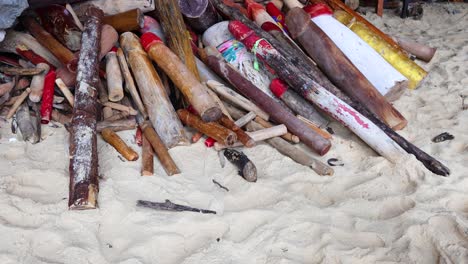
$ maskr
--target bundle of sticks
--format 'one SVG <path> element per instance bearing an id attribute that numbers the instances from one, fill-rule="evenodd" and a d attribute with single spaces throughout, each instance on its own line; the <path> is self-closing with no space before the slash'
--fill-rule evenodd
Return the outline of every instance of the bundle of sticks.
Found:
<path id="1" fill-rule="evenodd" d="M 321 162 L 311 153 L 295 145 L 301 142 L 319 157 L 325 155 L 331 148 L 332 135 L 327 131 L 330 122 L 337 121 L 349 129 L 389 162 L 396 163 L 408 153 L 414 155 L 432 172 L 446 177 L 450 169 L 394 132 L 405 127 L 408 122 L 389 101 L 397 99 L 410 83 L 416 86 L 426 73 L 410 62 L 402 48 L 373 26 L 368 30 L 402 57 L 396 61 L 381 57 L 374 47 L 333 16 L 334 12 L 346 10 L 338 0 L 327 0 L 305 6 L 297 1 L 166 0 L 146 1 L 118 0 L 119 4 L 107 0 L 75 1 L 72 6 L 66 1 L 29 1 L 32 8 L 19 18 L 23 31 L 10 29 L 0 47 L 0 105 L 24 140 L 37 144 L 41 139 L 41 125 L 52 121 L 64 124 L 70 134 L 70 186 L 69 209 L 83 209 L 96 208 L 98 191 L 98 165 L 97 140 L 98 134 L 128 161 L 138 160 L 140 155 L 115 132 L 135 129 L 137 142 L 141 147 L 142 175 L 154 175 L 154 155 L 168 175 L 180 174 L 179 169 L 168 149 L 196 142 L 205 136 L 205 145 L 219 151 L 236 166 L 247 181 L 257 181 L 255 165 L 241 152 L 231 148 L 240 147 L 251 148 L 263 141 L 298 163 L 311 167 L 318 175 L 333 175 L 333 169 Z M 345 42 L 364 47 L 358 50 L 351 49 Z M 336 36 L 346 36 L 346 42 Z"/>

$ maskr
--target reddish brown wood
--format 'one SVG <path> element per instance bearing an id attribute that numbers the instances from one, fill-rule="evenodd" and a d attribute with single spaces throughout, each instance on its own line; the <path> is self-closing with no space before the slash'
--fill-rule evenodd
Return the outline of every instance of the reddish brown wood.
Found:
<path id="1" fill-rule="evenodd" d="M 153 149 L 150 143 L 147 138 L 144 135 L 142 138 L 142 164 L 141 175 L 144 176 L 150 176 L 154 175 L 154 154 Z"/>
<path id="2" fill-rule="evenodd" d="M 96 87 L 98 87 L 99 78 L 98 71 L 98 61 L 103 11 L 93 6 L 89 6 L 86 12 L 86 19 L 84 25 L 85 29 L 82 35 L 81 48 L 77 71 L 77 83 L 75 89 L 75 102 L 71 127 L 70 138 L 70 184 L 69 209 L 92 209 L 97 207 L 98 183 L 98 163 L 96 131 L 97 117 L 97 94 Z"/>
<path id="3" fill-rule="evenodd" d="M 104 140 L 111 145 L 126 159 L 130 161 L 134 161 L 138 159 L 139 155 L 122 140 L 114 131 L 108 128 L 105 128 L 101 131 L 101 135 Z"/>
<path id="4" fill-rule="evenodd" d="M 143 21 L 144 17 L 142 11 L 138 9 L 133 9 L 128 11 L 104 17 L 104 23 L 110 25 L 116 30 L 121 33 L 123 32 L 139 30 L 143 25 Z"/>
<path id="5" fill-rule="evenodd" d="M 214 139 L 218 142 L 224 145 L 228 146 L 232 146 L 236 142 L 237 138 L 236 134 L 232 131 L 224 127 L 219 124 L 214 122 L 210 122 L 206 123 L 204 122 L 197 116 L 184 109 L 179 109 L 177 113 L 182 122 L 186 125 L 191 127 L 204 134 Z"/>
<path id="6" fill-rule="evenodd" d="M 23 24 L 28 30 L 37 40 L 38 42 L 46 48 L 64 65 L 70 68 L 72 64 L 76 63 L 76 59 L 73 53 L 59 42 L 49 33 L 42 28 L 33 17 L 24 17 L 22 20 Z"/>
<path id="7" fill-rule="evenodd" d="M 255 146 L 255 141 L 243 130 L 238 126 L 230 119 L 227 116 L 223 115 L 220 120 L 219 119 L 220 124 L 236 133 L 238 139 L 243 145 L 247 147 L 251 147 Z"/>

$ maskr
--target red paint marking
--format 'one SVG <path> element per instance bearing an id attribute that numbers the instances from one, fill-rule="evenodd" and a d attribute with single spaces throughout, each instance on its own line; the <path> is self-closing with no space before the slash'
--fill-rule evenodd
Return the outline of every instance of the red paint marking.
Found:
<path id="1" fill-rule="evenodd" d="M 353 116 L 357 123 L 363 127 L 364 128 L 369 129 L 369 124 L 365 122 L 359 116 L 358 112 L 354 111 L 346 106 L 340 103 L 335 99 L 334 99 L 337 104 L 338 104 L 338 108 L 337 112 L 341 114 L 341 110 L 348 113 L 352 116 Z"/>

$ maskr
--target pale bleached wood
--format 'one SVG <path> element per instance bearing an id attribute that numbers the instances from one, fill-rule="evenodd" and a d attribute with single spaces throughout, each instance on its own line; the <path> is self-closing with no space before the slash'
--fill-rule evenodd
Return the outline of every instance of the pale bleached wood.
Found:
<path id="1" fill-rule="evenodd" d="M 10 109 L 6 117 L 8 119 L 12 118 L 13 116 L 16 112 L 19 107 L 24 101 L 31 91 L 30 87 L 29 89 L 28 87 L 25 91 L 24 90 L 20 96 L 19 96 Z"/>
<path id="2" fill-rule="evenodd" d="M 262 141 L 270 138 L 277 137 L 283 135 L 287 133 L 287 129 L 286 126 L 282 125 L 278 125 L 276 126 L 259 130 L 252 132 L 247 132 L 248 135 L 256 142 Z M 218 142 L 216 142 L 214 146 L 215 150 L 219 151 L 228 147 L 237 147 L 242 146 L 244 145 L 240 142 L 236 142 L 231 146 L 227 146 L 222 144 Z"/>
<path id="3" fill-rule="evenodd" d="M 31 92 L 29 95 L 29 99 L 33 102 L 38 102 L 41 100 L 43 92 L 45 76 L 49 71 L 50 68 L 48 64 L 44 63 L 39 63 L 36 67 L 43 70 L 43 72 L 39 74 L 33 76 L 30 86 Z"/>
<path id="4" fill-rule="evenodd" d="M 117 102 L 121 100 L 124 96 L 123 85 L 123 80 L 121 71 L 119 65 L 116 52 L 114 51 L 109 51 L 105 57 L 106 59 L 106 77 L 108 92 L 108 99 L 113 102 Z"/>
<path id="5" fill-rule="evenodd" d="M 57 86 L 58 86 L 60 90 L 64 95 L 67 100 L 72 107 L 74 106 L 74 97 L 70 90 L 69 89 L 63 81 L 59 78 L 57 78 L 55 82 Z"/>

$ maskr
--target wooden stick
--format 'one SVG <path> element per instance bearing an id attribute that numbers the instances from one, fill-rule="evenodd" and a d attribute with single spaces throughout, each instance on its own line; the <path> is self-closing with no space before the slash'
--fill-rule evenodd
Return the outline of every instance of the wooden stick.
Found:
<path id="1" fill-rule="evenodd" d="M 302 97 L 295 92 L 291 90 L 289 90 L 287 85 L 279 79 L 275 79 L 270 83 L 270 88 L 275 96 L 279 98 L 291 109 L 297 114 L 301 115 L 309 120 L 313 123 L 320 128 L 324 128 L 328 125 L 329 121 L 324 118 L 316 109 L 312 104 L 308 102 Z"/>
<path id="2" fill-rule="evenodd" d="M 293 114 L 286 110 L 279 104 L 247 80 L 229 65 L 225 62 L 214 56 L 210 55 L 207 60 L 209 66 L 216 72 L 231 83 L 239 91 L 250 99 L 263 110 L 267 112 L 275 122 L 286 125 L 290 131 L 299 137 L 301 141 L 320 155 L 327 153 L 331 146 L 331 142 L 325 139 L 310 129 L 302 122 L 296 118 Z"/>
<path id="3" fill-rule="evenodd" d="M 310 21 L 310 15 L 303 10 L 298 8 L 291 9 L 286 18 L 287 25 L 292 36 L 300 42 L 307 52 L 333 83 L 348 94 L 352 98 L 364 105 L 373 113 L 395 130 L 403 129 L 407 124 L 406 120 L 384 97 L 354 65 L 322 30 L 314 23 Z"/>
<path id="4" fill-rule="evenodd" d="M 132 75 L 128 66 L 127 61 L 124 54 L 122 49 L 118 47 L 117 54 L 117 55 L 122 74 L 125 80 L 125 88 L 130 94 L 138 110 L 143 116 L 145 118 L 147 118 L 147 113 L 137 89 Z"/>
<path id="5" fill-rule="evenodd" d="M 137 83 L 146 111 L 141 113 L 144 117 L 146 112 L 151 122 L 167 148 L 171 148 L 180 145 L 188 145 L 189 143 L 182 125 L 176 114 L 167 94 L 157 73 L 147 55 L 140 45 L 138 37 L 134 33 L 126 32 L 121 35 L 120 40 L 120 44 Z"/>
<path id="6" fill-rule="evenodd" d="M 148 140 L 151 144 L 155 153 L 166 172 L 169 176 L 180 173 L 180 171 L 175 163 L 171 157 L 167 149 L 163 143 L 161 139 L 154 129 L 148 121 L 144 121 L 141 116 L 137 116 L 137 121 L 144 135 Z"/>
<path id="7" fill-rule="evenodd" d="M 182 122 L 186 125 L 192 127 L 198 131 L 206 135 L 227 146 L 232 146 L 237 139 L 236 134 L 230 130 L 216 123 L 212 122 L 205 123 L 197 116 L 184 109 L 178 109 L 177 113 Z"/>
<path id="8" fill-rule="evenodd" d="M 101 131 L 101 135 L 104 140 L 115 148 L 123 157 L 129 161 L 134 161 L 138 159 L 139 155 L 122 140 L 115 132 L 108 128 L 105 128 Z"/>
<path id="9" fill-rule="evenodd" d="M 430 62 L 434 55 L 437 49 L 438 48 L 433 48 L 428 46 L 408 39 L 402 38 L 395 38 L 399 46 L 408 52 L 416 56 L 417 58 L 422 60 L 426 62 Z"/>
<path id="10" fill-rule="evenodd" d="M 104 17 L 104 23 L 111 26 L 120 33 L 131 31 L 139 30 L 143 25 L 143 12 L 138 8 L 137 8 L 109 16 Z"/>
<path id="11" fill-rule="evenodd" d="M 44 86 L 45 77 L 47 73 L 48 73 L 50 68 L 48 64 L 42 63 L 37 64 L 37 68 L 43 69 L 42 73 L 37 75 L 33 76 L 30 86 L 31 90 L 31 92 L 29 95 L 29 99 L 33 102 L 38 102 L 41 100 L 43 92 Z"/>
<path id="12" fill-rule="evenodd" d="M 247 132 L 248 135 L 256 142 L 264 141 L 264 140 L 275 137 L 278 137 L 287 133 L 287 129 L 286 126 L 282 125 L 278 125 L 272 127 L 252 132 Z M 219 141 L 214 144 L 214 146 L 215 150 L 219 151 L 228 147 L 238 147 L 244 145 L 240 142 L 235 142 L 233 145 L 229 146 L 224 145 L 226 144 L 220 143 Z"/>
<path id="13" fill-rule="evenodd" d="M 243 153 L 239 151 L 232 149 L 226 149 L 223 153 L 225 157 L 239 169 L 239 175 L 249 182 L 256 182 L 257 180 L 257 171 L 255 166 L 251 160 Z"/>
<path id="14" fill-rule="evenodd" d="M 208 87 L 210 88 L 224 99 L 237 106 L 248 111 L 252 111 L 257 115 L 267 120 L 269 119 L 269 115 L 250 101 L 244 97 L 233 90 L 222 84 L 212 80 L 207 82 Z"/>
<path id="15" fill-rule="evenodd" d="M 236 133 L 238 140 L 245 146 L 249 148 L 255 146 L 255 142 L 249 135 L 230 119 L 227 116 L 223 115 L 220 120 L 219 119 L 220 124 Z"/>
<path id="16" fill-rule="evenodd" d="M 24 90 L 18 98 L 10 109 L 6 117 L 8 119 L 12 118 L 14 114 L 15 114 L 18 109 L 18 108 L 23 102 L 29 94 L 31 91 L 31 89 L 30 88 L 26 88 L 28 89 Z"/>
<path id="17" fill-rule="evenodd" d="M 119 131 L 128 130 L 133 130 L 138 127 L 134 118 L 129 118 L 131 119 L 123 119 L 115 121 L 110 121 L 106 120 L 98 122 L 97 125 L 97 131 L 100 132 L 104 129 L 109 129 L 115 132 Z"/>
<path id="18" fill-rule="evenodd" d="M 129 113 L 131 115 L 137 115 L 138 113 L 138 111 L 137 111 L 131 107 L 116 103 L 111 102 L 107 102 L 103 104 L 103 105 L 111 108 L 117 110 Z"/>
<path id="19" fill-rule="evenodd" d="M 69 125 L 71 123 L 72 117 L 71 115 L 65 115 L 56 110 L 52 110 L 52 114 L 51 116 L 52 120 L 60 123 L 64 125 Z"/>
<path id="20" fill-rule="evenodd" d="M 143 135 L 142 140 L 142 163 L 141 176 L 153 176 L 154 174 L 154 154 L 153 149 L 150 143 L 147 138 Z"/>
<path id="21" fill-rule="evenodd" d="M 99 60 L 101 61 L 106 55 L 115 45 L 119 38 L 119 34 L 112 26 L 105 24 L 102 26 L 102 37 L 100 43 L 100 47 Z"/>
<path id="22" fill-rule="evenodd" d="M 74 97 L 70 90 L 69 89 L 65 84 L 60 78 L 57 78 L 55 81 L 55 82 L 60 90 L 64 95 L 67 100 L 72 107 L 74 107 Z"/>
<path id="23" fill-rule="evenodd" d="M 251 121 L 256 117 L 256 115 L 255 113 L 251 111 L 244 115 L 240 118 L 235 121 L 235 124 L 240 127 L 242 127 L 244 126 Z"/>
<path id="24" fill-rule="evenodd" d="M 70 184 L 69 207 L 71 210 L 80 209 L 93 209 L 97 207 L 98 184 L 98 162 L 96 133 L 97 113 L 97 93 L 96 89 L 99 80 L 98 71 L 98 58 L 100 47 L 100 42 L 103 11 L 93 6 L 89 6 L 86 12 L 86 19 L 84 25 L 85 29 L 82 34 L 81 48 L 77 71 L 77 84 L 75 88 L 75 101 L 70 136 Z"/>
<path id="25" fill-rule="evenodd" d="M 24 68 L 8 67 L 2 66 L 4 67 L 0 67 L 0 72 L 1 72 L 8 75 L 12 75 L 29 76 L 34 76 L 42 73 L 46 70 L 42 67 L 30 68 Z"/>
<path id="26" fill-rule="evenodd" d="M 14 53 L 20 53 L 15 49 L 20 45 L 24 45 L 36 54 L 40 56 L 50 63 L 56 67 L 60 67 L 61 65 L 60 61 L 46 48 L 39 43 L 36 38 L 28 34 L 21 32 L 9 30 L 4 40 L 0 44 L 0 50 L 9 52 Z"/>
<path id="27" fill-rule="evenodd" d="M 201 34 L 202 33 L 211 26 L 218 22 L 219 18 L 217 13 L 215 9 L 209 0 L 197 0 L 193 1 L 178 1 L 181 13 L 183 14 L 187 22 L 190 26 L 192 28 L 196 31 Z"/>
<path id="28" fill-rule="evenodd" d="M 296 162 L 302 165 L 310 167 L 313 170 L 319 175 L 329 175 L 329 176 L 333 175 L 334 171 L 333 169 L 313 157 L 308 153 L 301 149 L 290 144 L 282 138 L 278 137 L 274 137 L 265 141 L 276 149 L 282 154 L 289 157 Z M 259 124 L 255 122 L 251 122 L 247 125 L 253 130 L 251 131 L 261 130 L 263 127 Z"/>
<path id="29" fill-rule="evenodd" d="M 69 11 L 73 18 L 75 23 L 82 32 L 84 29 L 83 24 L 82 24 L 77 15 L 70 4 L 68 2 L 65 6 L 65 8 Z"/>
<path id="30" fill-rule="evenodd" d="M 167 40 L 167 45 L 178 57 L 186 67 L 198 81 L 200 79 L 195 60 L 195 57 L 192 50 L 190 42 L 190 35 L 186 28 L 179 5 L 177 0 L 155 0 L 155 5 L 158 7 L 155 11 L 157 12 L 159 21 L 160 22 Z M 203 113 L 203 111 L 199 111 L 199 113 Z M 219 118 L 220 114 L 216 117 Z M 213 119 L 208 121 L 214 121 Z M 182 91 L 186 97 L 185 93 Z"/>
<path id="31" fill-rule="evenodd" d="M 22 21 L 24 25 L 32 35 L 36 38 L 38 42 L 50 51 L 62 64 L 67 66 L 70 70 L 70 65 L 75 61 L 76 63 L 76 59 L 73 53 L 59 42 L 50 34 L 41 27 L 36 21 L 33 17 L 25 17 Z"/>
<path id="32" fill-rule="evenodd" d="M 118 3 L 114 0 L 87 0 L 87 1 L 75 4 L 74 7 L 76 12 L 79 16 L 83 13 L 87 6 L 91 4 L 96 6 L 103 10 L 104 14 L 108 15 L 112 15 L 128 11 L 137 8 L 141 9 L 142 13 L 153 11 L 155 8 L 155 1 L 151 0 L 119 0 Z"/>
<path id="33" fill-rule="evenodd" d="M 297 136 L 292 134 L 289 132 L 281 136 L 284 139 L 290 142 L 295 143 L 299 143 L 300 141 L 300 140 Z M 269 128 L 274 126 L 273 124 L 259 117 L 257 117 L 253 120 L 258 123 L 264 127 Z"/>
<path id="34" fill-rule="evenodd" d="M 295 116 L 300 120 L 304 122 L 309 128 L 313 130 L 322 136 L 327 139 L 331 139 L 332 137 L 332 135 L 327 132 L 326 131 L 321 129 L 312 122 L 306 118 L 300 115 Z"/>
<path id="35" fill-rule="evenodd" d="M 18 108 L 16 114 L 16 121 L 18 125 L 18 127 L 21 132 L 22 137 L 24 141 L 28 141 L 34 144 L 40 141 L 40 133 L 38 133 L 38 129 L 39 129 L 35 124 L 35 122 L 32 117 L 31 117 L 29 108 L 27 102 L 23 102 Z"/>
<path id="36" fill-rule="evenodd" d="M 121 100 L 124 96 L 122 75 L 117 57 L 116 51 L 111 50 L 111 51 L 107 53 L 106 58 L 106 70 L 108 94 L 108 99 L 113 102 L 117 102 Z"/>
<path id="37" fill-rule="evenodd" d="M 45 77 L 44 82 L 44 87 L 43 92 L 40 113 L 41 111 L 41 123 L 44 124 L 48 124 L 51 119 L 52 110 L 54 101 L 54 87 L 56 75 L 54 70 L 50 70 Z"/>
<path id="38" fill-rule="evenodd" d="M 366 108 L 352 100 L 333 85 L 316 66 L 306 59 L 294 49 L 289 46 L 283 46 L 274 38 L 262 30 L 247 18 L 241 11 L 226 4 L 220 0 L 212 0 L 212 2 L 216 7 L 220 11 L 226 16 L 233 20 L 239 20 L 245 23 L 253 29 L 258 34 L 269 42 L 274 45 L 280 54 L 287 57 L 291 60 L 294 60 L 301 69 L 309 74 L 318 84 L 322 86 L 334 95 L 357 110 L 368 118 L 404 149 L 409 153 L 415 155 L 417 159 L 421 161 L 429 170 L 439 175 L 446 176 L 450 174 L 450 170 L 440 162 L 409 142 L 404 138 L 390 128 L 376 117 L 369 112 Z M 300 90 L 300 86 L 296 87 L 292 86 L 292 88 L 302 95 L 304 94 L 302 90 Z M 289 75 L 289 80 L 292 84 L 295 80 L 295 74 Z M 286 76 L 282 76 L 283 80 L 287 80 Z"/>
<path id="39" fill-rule="evenodd" d="M 36 53 L 25 45 L 23 44 L 18 44 L 16 47 L 16 52 L 20 55 L 28 60 L 32 63 L 36 65 L 40 63 L 45 63 L 49 65 L 50 69 L 55 69 L 55 66 L 49 62 L 41 56 Z"/>
<path id="40" fill-rule="evenodd" d="M 203 121 L 208 122 L 212 122 L 218 120 L 222 114 L 221 110 L 215 103 L 204 87 L 175 54 L 167 47 L 163 43 L 157 36 L 151 33 L 145 33 L 141 38 L 143 48 L 147 51 L 150 58 L 154 60 L 158 65 L 171 79 L 184 95 L 190 103 L 197 111 L 200 115 Z"/>
<path id="41" fill-rule="evenodd" d="M 230 119 L 232 120 L 232 118 L 225 107 L 223 103 L 215 92 L 210 89 L 205 89 L 215 102 L 217 106 L 221 109 L 222 113 Z M 204 85 L 206 86 L 205 83 Z"/>
<path id="42" fill-rule="evenodd" d="M 2 96 L 6 94 L 11 92 L 15 86 L 15 81 L 10 81 L 12 82 L 8 82 L 6 83 L 0 84 L 0 96 Z"/>
<path id="43" fill-rule="evenodd" d="M 254 32 L 239 21 L 230 22 L 230 29 L 234 36 L 240 39 L 250 50 L 258 40 L 259 51 L 257 55 L 264 59 L 276 72 L 280 78 L 287 82 L 292 87 L 298 87 L 302 92 L 303 96 L 344 124 L 377 152 L 393 163 L 399 161 L 405 152 L 390 138 L 384 133 L 373 123 L 350 106 L 336 97 L 310 78 L 308 74 L 301 74 L 301 71 L 294 66 L 266 41 L 259 38 Z M 291 131 L 296 134 L 296 131 Z"/>

